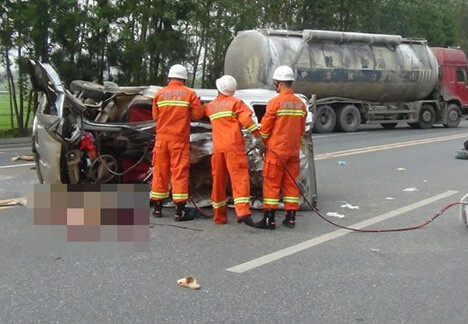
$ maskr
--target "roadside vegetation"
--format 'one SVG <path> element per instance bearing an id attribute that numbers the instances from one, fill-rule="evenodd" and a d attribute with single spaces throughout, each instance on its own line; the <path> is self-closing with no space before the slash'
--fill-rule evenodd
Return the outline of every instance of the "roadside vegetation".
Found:
<path id="1" fill-rule="evenodd" d="M 18 63 L 24 58 L 32 58 L 52 64 L 66 84 L 75 79 L 80 79 L 100 82 L 110 80 L 122 85 L 164 85 L 168 68 L 175 63 L 185 64 L 190 72 L 188 86 L 213 87 L 216 79 L 223 74 L 224 56 L 230 42 L 239 31 L 262 28 L 295 30 L 312 29 L 397 34 L 407 38 L 425 38 L 430 46 L 459 47 L 468 52 L 468 4 L 467 0 L 309 0 L 287 1 L 265 0 L 246 1 L 216 0 L 123 0 L 119 1 L 101 0 L 90 1 L 74 0 L 33 0 L 27 1 L 3 0 L 0 9 L 0 81 L 8 85 L 7 89 L 14 94 L 14 126 L 22 135 L 26 132 L 31 120 L 27 118 L 30 96 L 26 73 Z M 1 114 L 0 127 L 9 124 Z M 0 103 L 3 115 L 5 110 L 3 99 Z"/>
<path id="2" fill-rule="evenodd" d="M 0 131 L 4 131 L 8 129 L 12 128 L 12 126 L 10 120 L 10 115 L 11 117 L 10 111 L 8 94 L 0 94 Z"/>
<path id="3" fill-rule="evenodd" d="M 9 95 L 7 94 L 0 93 L 0 138 L 5 137 L 28 136 L 30 133 L 30 128 L 32 125 L 32 113 L 30 113 L 27 119 L 24 123 L 24 127 L 19 127 L 17 121 L 15 117 L 15 113 L 11 114 L 10 102 Z"/>

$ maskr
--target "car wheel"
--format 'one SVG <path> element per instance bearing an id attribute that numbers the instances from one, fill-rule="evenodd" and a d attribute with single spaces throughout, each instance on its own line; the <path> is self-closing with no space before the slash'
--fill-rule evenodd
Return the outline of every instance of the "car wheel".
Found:
<path id="1" fill-rule="evenodd" d="M 329 133 L 333 131 L 335 127 L 336 123 L 336 116 L 333 108 L 327 105 L 323 105 L 318 107 L 316 113 L 314 117 L 315 121 L 314 122 L 314 132 L 319 133 Z"/>
<path id="2" fill-rule="evenodd" d="M 443 124 L 445 128 L 446 127 L 450 128 L 454 128 L 458 127 L 461 121 L 461 111 L 458 105 L 454 104 L 449 104 L 447 110 L 446 121 L 447 122 Z"/>

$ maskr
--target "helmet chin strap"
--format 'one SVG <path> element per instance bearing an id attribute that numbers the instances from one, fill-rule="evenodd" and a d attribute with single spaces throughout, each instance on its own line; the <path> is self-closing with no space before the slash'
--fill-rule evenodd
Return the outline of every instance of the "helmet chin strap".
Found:
<path id="1" fill-rule="evenodd" d="M 274 81 L 275 91 L 278 92 L 279 92 L 279 89 L 278 89 L 281 82 L 282 81 Z"/>

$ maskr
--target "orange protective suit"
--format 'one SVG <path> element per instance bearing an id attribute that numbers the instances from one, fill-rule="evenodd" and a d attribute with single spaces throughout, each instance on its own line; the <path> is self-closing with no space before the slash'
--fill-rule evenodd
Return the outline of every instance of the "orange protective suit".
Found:
<path id="1" fill-rule="evenodd" d="M 302 101 L 294 95 L 293 90 L 288 88 L 275 97 L 270 100 L 267 106 L 265 114 L 261 122 L 260 134 L 264 140 L 265 144 L 269 149 L 266 154 L 264 162 L 263 177 L 263 207 L 265 210 L 272 209 L 277 209 L 280 195 L 280 191 L 282 191 L 285 210 L 298 210 L 299 200 L 299 191 L 295 184 L 300 172 L 300 162 L 299 158 L 301 141 L 303 135 L 305 131 L 305 121 L 307 113 L 306 107 Z M 283 165 L 276 155 L 269 150 L 271 150 L 278 154 L 284 162 L 295 180 L 293 181 L 286 171 Z"/>
<path id="2" fill-rule="evenodd" d="M 230 96 L 219 94 L 215 100 L 205 106 L 205 114 L 210 118 L 213 131 L 213 152 L 211 160 L 213 181 L 212 196 L 212 203 L 214 211 L 214 221 L 219 224 L 227 223 L 226 192 L 227 179 L 229 174 L 231 182 L 235 209 L 237 217 L 240 218 L 251 214 L 250 209 L 250 183 L 248 162 L 245 150 L 245 146 L 241 129 L 242 127 L 246 128 L 257 137 L 259 136 L 258 127 L 251 118 L 252 112 L 240 99 Z"/>
<path id="3" fill-rule="evenodd" d="M 153 177 L 151 195 L 151 200 L 162 200 L 169 197 L 169 184 L 171 174 L 172 176 L 172 197 L 175 202 L 186 202 L 188 198 L 189 164 L 190 164 L 189 144 L 190 136 L 190 119 L 196 120 L 203 117 L 203 108 L 199 99 L 195 92 L 191 89 L 185 86 L 182 81 L 176 80 L 171 80 L 168 85 L 157 92 L 154 97 L 152 110 L 154 120 L 157 121 L 156 130 L 156 139 L 153 154 Z"/>

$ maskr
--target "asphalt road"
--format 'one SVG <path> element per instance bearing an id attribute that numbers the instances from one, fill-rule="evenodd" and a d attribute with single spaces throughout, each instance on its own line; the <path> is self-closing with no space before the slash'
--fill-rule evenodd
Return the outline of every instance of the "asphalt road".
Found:
<path id="1" fill-rule="evenodd" d="M 408 232 L 367 234 L 346 231 L 333 227 L 309 212 L 301 212 L 294 230 L 279 226 L 276 231 L 263 231 L 236 224 L 232 216 L 228 225 L 218 226 L 208 220 L 198 220 L 182 224 L 185 228 L 176 228 L 171 218 L 153 219 L 156 224 L 151 230 L 150 253 L 85 253 L 29 255 L 25 250 L 26 207 L 0 209 L 0 323 L 328 323 L 465 323 L 468 319 L 468 254 L 467 250 L 468 228 L 460 224 L 458 207 L 451 208 L 424 229 Z M 468 121 L 464 120 L 458 129 L 411 130 L 403 125 L 394 130 L 385 130 L 378 127 L 365 127 L 360 133 L 315 135 L 314 143 L 318 192 L 318 206 L 323 214 L 335 213 L 345 217 L 329 219 L 345 225 L 385 228 L 415 225 L 432 216 L 445 204 L 458 200 L 468 192 L 466 177 L 468 161 L 455 159 L 454 155 L 468 137 Z M 0 199 L 24 196 L 36 180 L 34 172 L 29 165 L 12 167 L 11 157 L 29 150 L 0 147 Z M 197 291 L 177 287 L 176 280 L 187 275 L 193 275 L 203 287 Z M 16 165 L 29 162 L 16 161 Z"/>

